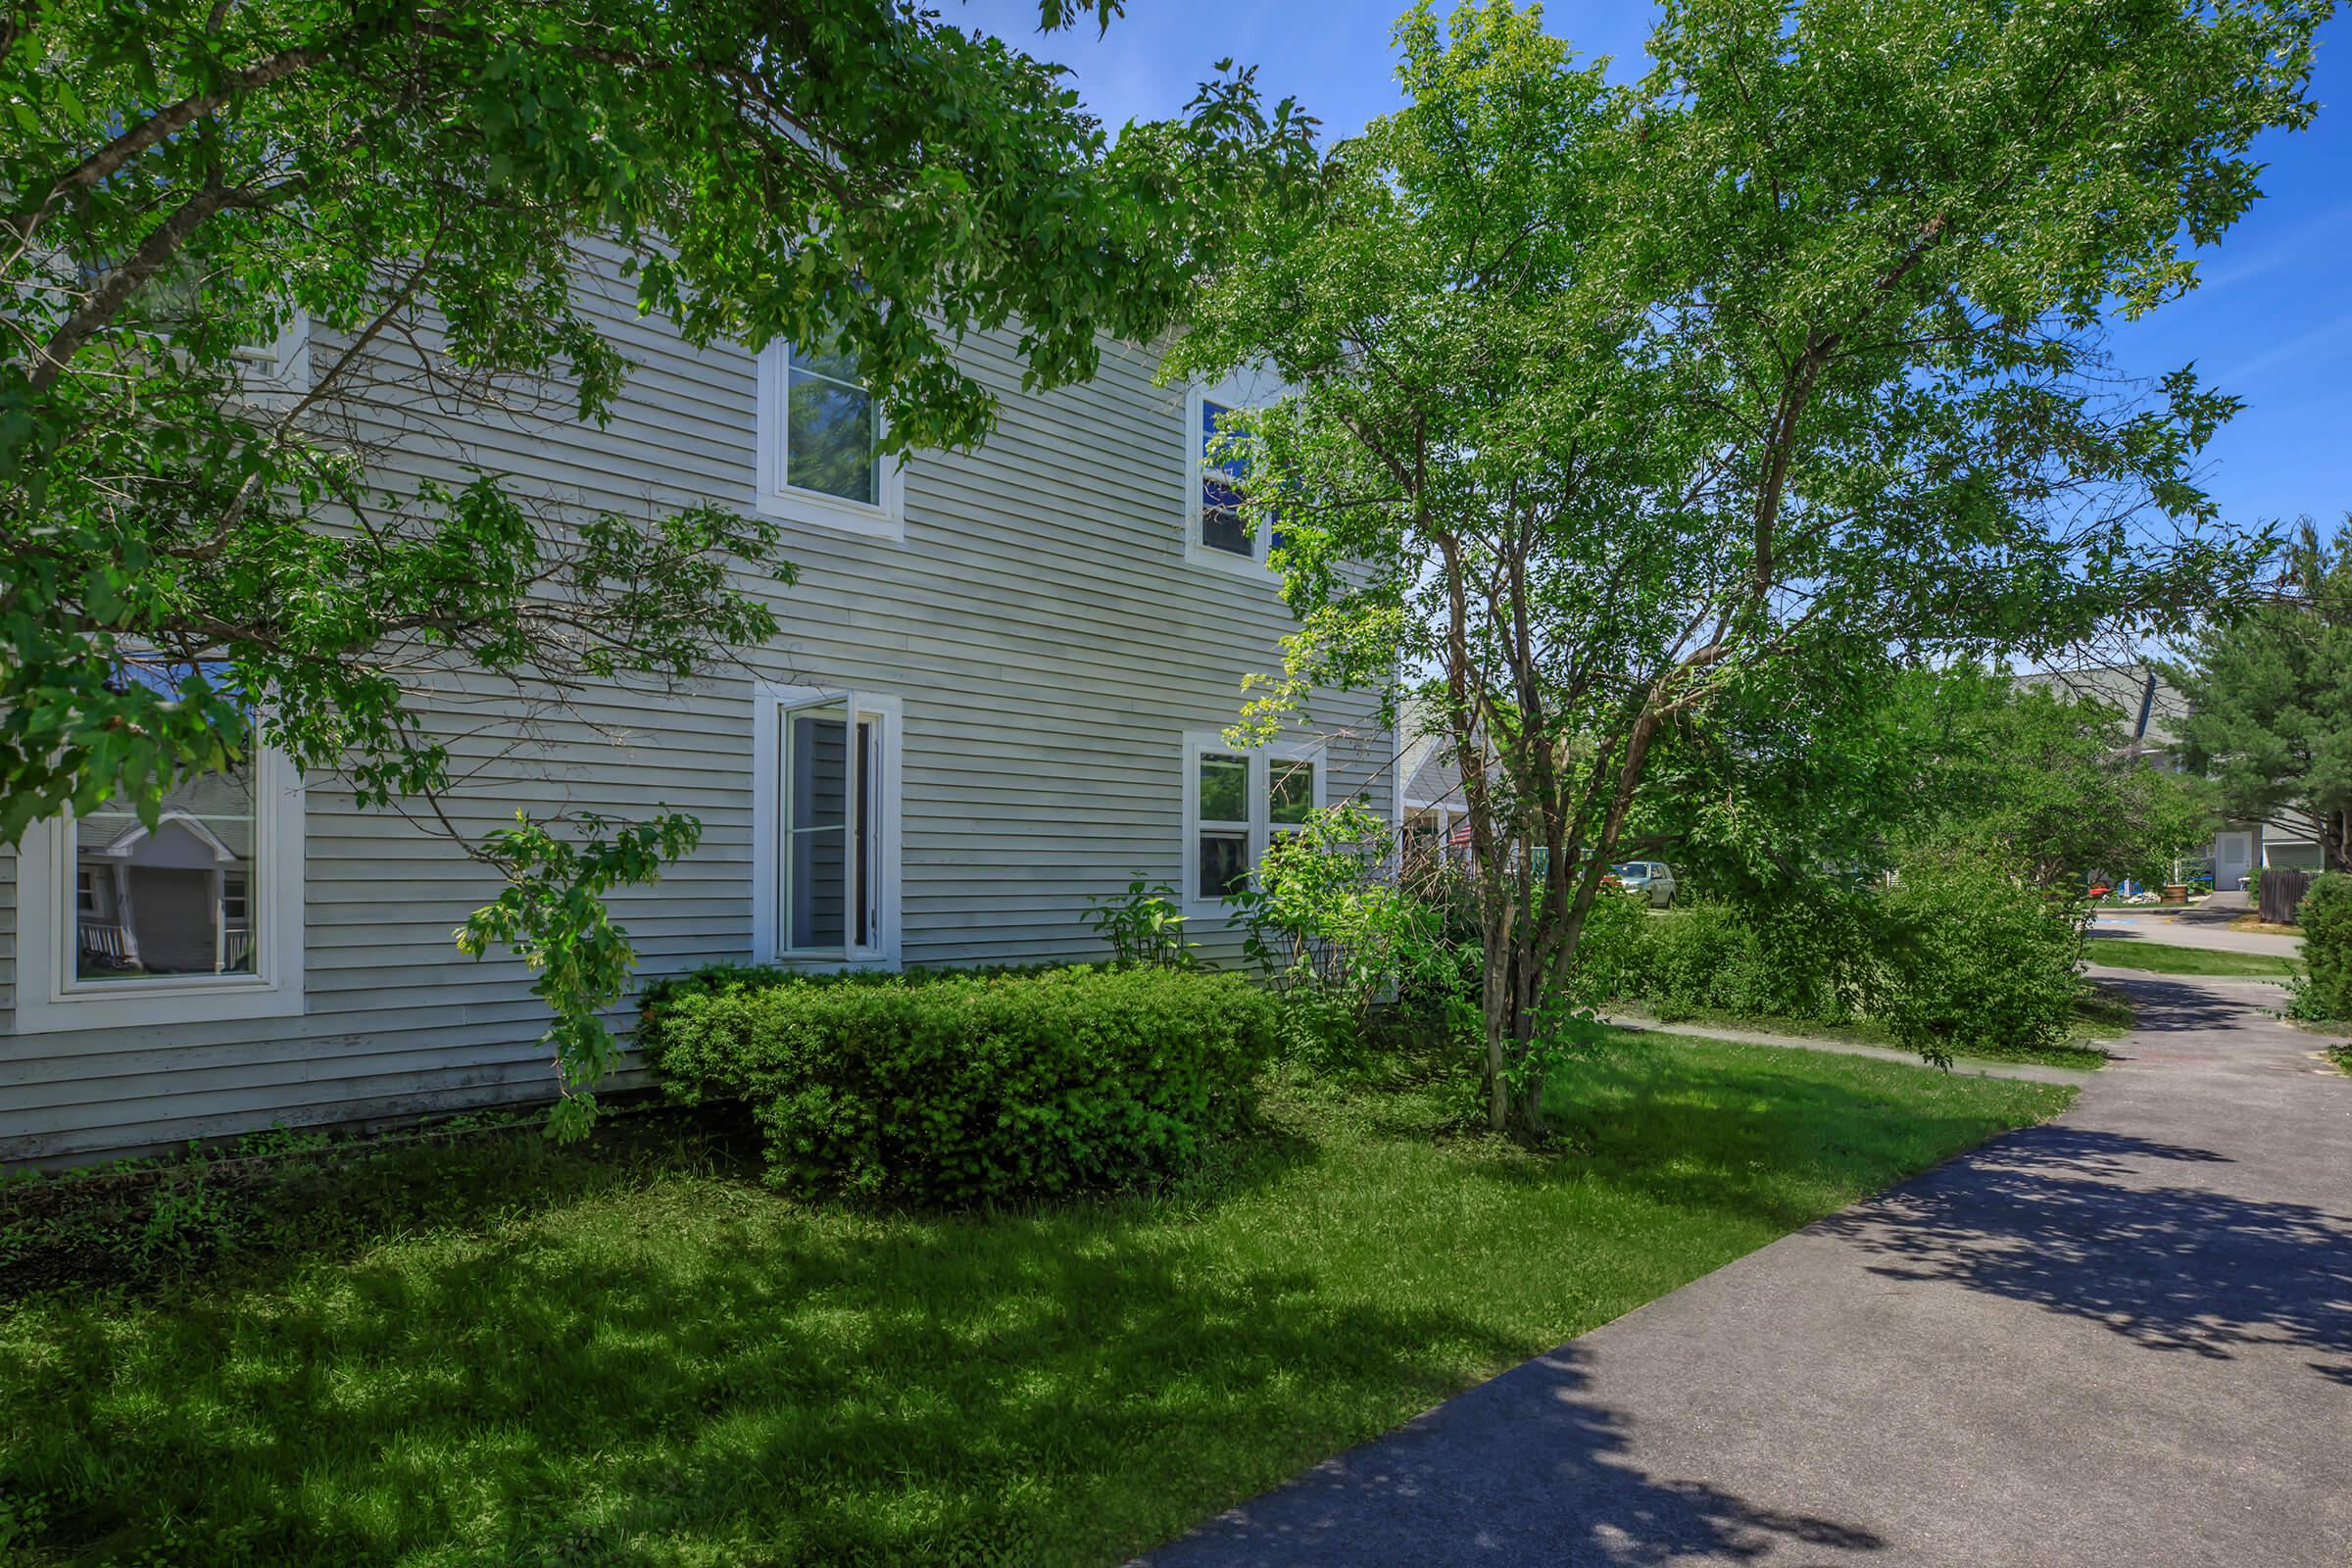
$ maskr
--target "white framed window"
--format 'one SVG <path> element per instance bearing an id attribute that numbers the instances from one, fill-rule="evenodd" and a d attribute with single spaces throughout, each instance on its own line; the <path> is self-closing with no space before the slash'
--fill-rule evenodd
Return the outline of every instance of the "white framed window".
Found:
<path id="1" fill-rule="evenodd" d="M 1235 376 L 1213 387 L 1190 387 L 1186 403 L 1187 462 L 1183 466 L 1186 556 L 1189 562 L 1269 583 L 1279 581 L 1266 563 L 1270 549 L 1278 543 L 1279 531 L 1261 526 L 1252 531 L 1241 512 L 1241 485 L 1246 481 L 1246 460 L 1234 454 L 1210 450 L 1227 427 L 1220 422 L 1233 412 L 1265 400 L 1267 394 L 1263 377 Z"/>
<path id="2" fill-rule="evenodd" d="M 311 321 L 307 312 L 297 309 L 270 342 L 245 345 L 233 351 L 244 384 L 244 395 L 260 408 L 274 410 L 290 407 L 312 389 Z"/>
<path id="3" fill-rule="evenodd" d="M 848 353 L 807 353 L 780 339 L 761 351 L 758 364 L 756 506 L 760 513 L 794 522 L 896 541 L 904 539 L 904 475 L 902 460 L 880 458 L 876 448 L 888 428 Z"/>
<path id="4" fill-rule="evenodd" d="M 891 967 L 900 962 L 900 736 L 903 709 L 898 698 L 868 692 L 761 683 L 756 689 L 754 733 L 753 940 L 755 961 L 840 967 Z"/>
<path id="5" fill-rule="evenodd" d="M 265 748 L 253 760 L 184 781 L 166 796 L 152 829 L 130 808 L 111 802 L 86 814 L 63 816 L 28 829 L 20 847 L 20 988 L 14 1027 L 24 1033 L 298 1015 L 303 1011 L 303 800 L 301 778 L 284 755 Z"/>
<path id="6" fill-rule="evenodd" d="M 1183 891 L 1185 905 L 1196 912 L 1213 914 L 1224 909 L 1232 894 L 1242 889 L 1273 841 L 1298 830 L 1309 810 L 1326 804 L 1327 760 L 1314 746 L 1286 743 L 1243 750 L 1228 746 L 1216 731 L 1190 732 L 1185 739 Z"/>

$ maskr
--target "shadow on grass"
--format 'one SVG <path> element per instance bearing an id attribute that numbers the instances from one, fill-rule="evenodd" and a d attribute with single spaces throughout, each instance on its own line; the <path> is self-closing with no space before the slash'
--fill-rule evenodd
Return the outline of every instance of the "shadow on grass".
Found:
<path id="1" fill-rule="evenodd" d="M 2245 1345 L 2287 1344 L 2336 1355 L 2352 1353 L 2352 1217 L 2299 1202 L 2244 1199 L 2165 1180 L 2166 1168 L 2229 1162 L 2213 1152 L 2063 1125 L 2023 1130 L 1880 1201 L 1837 1214 L 1823 1225 L 1880 1259 L 1873 1272 L 1903 1281 L 1952 1283 L 2092 1321 L 2151 1350 L 2227 1360 Z M 2313 1364 L 2328 1377 L 2342 1378 L 2347 1369 Z"/>
<path id="2" fill-rule="evenodd" d="M 981 1217 L 868 1212 L 798 1204 L 761 1189 L 739 1142 L 657 1117 L 581 1152 L 523 1139 L 307 1173 L 274 1193 L 283 1226 L 236 1267 L 190 1277 L 150 1299 L 114 1292 L 29 1302 L 0 1316 L 0 1405 L 42 1415 L 0 1429 L 0 1510 L 17 1498 L 45 1515 L 35 1543 L 61 1560 L 532 1563 L 1088 1562 L 1130 1552 L 1873 1188 L 2059 1102 L 2049 1090 L 1965 1082 L 1845 1059 L 1629 1047 L 1579 1064 L 1561 1083 L 1592 1130 L 1584 1152 L 1550 1159 L 1403 1135 L 1397 1103 L 1281 1104 L 1223 1167 L 1155 1195 Z M 1697 1548 L 1740 1554 L 1774 1537 L 1872 1550 L 1876 1539 L 1838 1521 L 1787 1517 L 1626 1464 L 1621 1418 L 1586 1400 L 1573 1355 L 1544 1359 L 1468 1396 L 1523 1400 L 1531 1420 L 1520 1478 L 1544 1496 L 1478 1494 L 1566 1536 L 1581 1560 L 1649 1564 Z"/>

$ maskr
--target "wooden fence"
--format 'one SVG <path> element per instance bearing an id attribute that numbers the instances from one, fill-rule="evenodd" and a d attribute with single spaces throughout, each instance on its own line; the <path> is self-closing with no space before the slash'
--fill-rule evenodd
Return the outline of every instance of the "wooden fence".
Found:
<path id="1" fill-rule="evenodd" d="M 2280 868 L 2266 868 L 2259 874 L 2259 918 L 2268 923 L 2292 924 L 2299 905 L 2314 878 L 2314 873 Z"/>

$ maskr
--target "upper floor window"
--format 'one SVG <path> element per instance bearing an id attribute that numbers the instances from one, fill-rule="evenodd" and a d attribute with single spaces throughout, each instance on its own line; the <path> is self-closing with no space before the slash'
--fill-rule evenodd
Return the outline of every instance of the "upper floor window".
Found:
<path id="1" fill-rule="evenodd" d="M 249 343 L 234 350 L 232 355 L 241 381 L 243 397 L 258 410 L 274 413 L 291 408 L 312 389 L 311 320 L 307 313 L 296 309 L 270 340 Z"/>
<path id="2" fill-rule="evenodd" d="M 1188 399 L 1189 457 L 1186 497 L 1188 559 L 1272 581 L 1265 564 L 1270 548 L 1280 547 L 1280 532 L 1261 526 L 1253 530 L 1242 508 L 1249 475 L 1249 458 L 1234 439 L 1229 416 L 1251 405 L 1238 379 L 1207 390 L 1194 388 Z"/>
<path id="3" fill-rule="evenodd" d="M 757 483 L 759 511 L 792 521 L 896 540 L 904 533 L 903 476 L 900 464 L 877 453 L 886 426 L 851 354 L 843 351 L 807 351 L 779 340 L 760 353 L 758 376 Z"/>

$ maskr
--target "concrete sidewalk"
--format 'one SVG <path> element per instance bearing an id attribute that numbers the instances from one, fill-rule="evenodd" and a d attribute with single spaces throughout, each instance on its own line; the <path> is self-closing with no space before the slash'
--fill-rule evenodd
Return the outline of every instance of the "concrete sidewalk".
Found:
<path id="1" fill-rule="evenodd" d="M 2317 1060 L 2318 1040 L 2263 1015 L 2246 986 L 2132 974 L 2141 1024 L 2059 1122 L 2016 1134 L 1761 1250 L 1213 1521 L 1151 1558 L 1162 1568 L 1250 1564 L 1849 1564 L 2346 1568 L 2352 1549 L 2352 1082 Z"/>
<path id="2" fill-rule="evenodd" d="M 1600 1013 L 1603 1023 L 1634 1032 L 1687 1037 L 1737 1044 L 1759 1045 L 1864 1057 L 1916 1067 L 1926 1064 L 1917 1052 L 1860 1042 L 1689 1022 L 1667 1022 L 1639 1013 Z M 1960 1076 L 1994 1077 L 2076 1086 L 2088 1080 L 2099 1068 L 2067 1068 L 2029 1062 L 2006 1062 L 1962 1057 L 1950 1069 Z"/>
<path id="3" fill-rule="evenodd" d="M 2250 954 L 2291 958 L 2301 956 L 2300 936 L 2230 930 L 2229 919 L 2250 912 L 2244 909 L 2208 911 L 2201 908 L 2178 913 L 2161 913 L 2147 910 L 2103 908 L 2097 910 L 2089 932 L 2090 936 L 2135 940 L 2203 950 Z"/>

